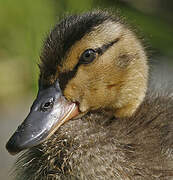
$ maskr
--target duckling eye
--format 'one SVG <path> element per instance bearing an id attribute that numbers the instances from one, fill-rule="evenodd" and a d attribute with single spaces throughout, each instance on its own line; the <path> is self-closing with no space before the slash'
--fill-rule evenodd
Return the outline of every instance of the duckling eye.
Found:
<path id="1" fill-rule="evenodd" d="M 92 49 L 88 49 L 86 50 L 85 50 L 81 56 L 80 61 L 80 62 L 84 64 L 88 64 L 93 61 L 96 57 L 96 51 Z"/>
<path id="2" fill-rule="evenodd" d="M 52 108 L 53 106 L 54 101 L 52 97 L 51 99 L 50 99 L 46 102 L 43 104 L 42 103 L 41 110 L 45 112 L 46 111 Z"/>

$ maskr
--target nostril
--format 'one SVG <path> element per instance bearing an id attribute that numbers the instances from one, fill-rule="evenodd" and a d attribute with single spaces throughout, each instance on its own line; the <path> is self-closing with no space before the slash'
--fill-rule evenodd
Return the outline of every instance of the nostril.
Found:
<path id="1" fill-rule="evenodd" d="M 44 108 L 48 108 L 51 104 L 51 102 L 48 102 L 44 104 Z"/>
<path id="2" fill-rule="evenodd" d="M 54 99 L 52 97 L 50 100 L 42 104 L 41 109 L 42 111 L 46 111 L 52 108 L 54 103 Z"/>

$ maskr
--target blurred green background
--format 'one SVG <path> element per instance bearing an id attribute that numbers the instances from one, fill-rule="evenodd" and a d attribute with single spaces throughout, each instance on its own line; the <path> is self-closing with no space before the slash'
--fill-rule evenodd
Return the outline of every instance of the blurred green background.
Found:
<path id="1" fill-rule="evenodd" d="M 5 180 L 11 179 L 13 178 L 8 176 L 10 169 L 15 158 L 10 156 L 6 151 L 4 147 L 6 142 L 12 133 L 25 116 L 29 110 L 29 107 L 36 93 L 37 89 L 38 69 L 37 65 L 43 41 L 46 35 L 58 20 L 58 17 L 65 13 L 81 12 L 90 10 L 94 8 L 108 8 L 114 11 L 118 11 L 121 15 L 126 17 L 127 21 L 131 24 L 135 25 L 145 40 L 148 51 L 149 51 L 150 59 L 159 62 L 157 68 L 152 68 L 156 75 L 156 80 L 165 76 L 166 79 L 172 79 L 173 75 L 173 22 L 173 1 L 171 0 L 118 0 L 89 0 L 85 1 L 77 0 L 37 0 L 33 1 L 29 0 L 0 0 L 0 124 L 0 179 Z"/>

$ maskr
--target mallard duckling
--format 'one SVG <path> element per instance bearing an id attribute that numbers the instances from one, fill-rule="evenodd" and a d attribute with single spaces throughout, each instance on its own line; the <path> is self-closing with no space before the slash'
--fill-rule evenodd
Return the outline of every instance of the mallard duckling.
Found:
<path id="1" fill-rule="evenodd" d="M 151 95 L 150 91 L 147 94 L 148 69 L 147 58 L 145 50 L 140 41 L 132 31 L 121 20 L 109 13 L 100 11 L 96 11 L 79 15 L 74 15 L 67 17 L 58 24 L 54 28 L 45 42 L 41 56 L 39 85 L 39 89 L 37 97 L 32 106 L 29 114 L 25 120 L 18 128 L 6 145 L 7 149 L 11 154 L 15 154 L 25 149 L 30 149 L 25 151 L 19 158 L 16 164 L 17 179 L 28 180 L 68 179 L 91 180 L 100 179 L 132 180 L 173 179 L 173 157 L 172 153 L 173 141 L 173 100 L 166 96 Z"/>

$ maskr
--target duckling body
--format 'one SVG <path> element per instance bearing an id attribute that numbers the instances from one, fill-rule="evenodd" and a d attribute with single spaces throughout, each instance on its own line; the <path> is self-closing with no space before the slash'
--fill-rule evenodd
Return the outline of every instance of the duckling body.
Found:
<path id="1" fill-rule="evenodd" d="M 172 144 L 173 134 L 172 130 L 173 124 L 173 101 L 168 97 L 152 97 L 150 96 L 146 98 L 132 118 L 114 118 L 111 112 L 99 111 L 91 112 L 80 119 L 70 121 L 64 124 L 49 140 L 38 146 L 32 148 L 24 153 L 19 159 L 17 163 L 16 169 L 18 173 L 18 177 L 22 177 L 23 180 L 44 179 L 42 180 L 53 179 L 77 179 L 81 180 L 88 179 L 92 180 L 99 179 L 104 179 L 127 180 L 131 179 L 136 180 L 154 180 L 158 179 L 169 180 L 173 179 L 173 159 L 172 152 L 173 142 Z"/>
<path id="2" fill-rule="evenodd" d="M 40 68 L 39 91 L 30 113 L 26 119 L 11 138 L 7 144 L 8 151 L 13 154 L 25 149 L 29 149 L 20 156 L 16 164 L 16 168 L 17 179 L 28 180 L 62 180 L 66 179 L 85 180 L 105 179 L 126 180 L 154 180 L 158 179 L 169 180 L 173 179 L 173 158 L 172 154 L 173 142 L 173 99 L 166 95 L 158 96 L 148 91 L 146 96 L 148 77 L 148 72 L 147 57 L 144 48 L 133 32 L 126 27 L 120 20 L 105 12 L 98 11 L 78 16 L 71 16 L 67 18 L 55 27 L 45 42 L 41 58 Z"/>

